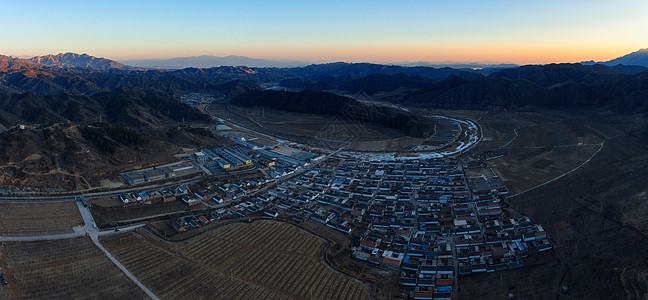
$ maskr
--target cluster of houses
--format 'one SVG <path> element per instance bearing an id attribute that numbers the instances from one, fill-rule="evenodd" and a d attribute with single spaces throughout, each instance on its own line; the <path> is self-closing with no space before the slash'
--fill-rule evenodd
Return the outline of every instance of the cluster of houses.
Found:
<path id="1" fill-rule="evenodd" d="M 357 245 L 353 248 L 353 256 L 370 264 L 399 271 L 401 285 L 412 288 L 411 294 L 414 299 L 450 299 L 458 276 L 491 272 L 522 266 L 522 259 L 530 255 L 553 248 L 543 227 L 533 223 L 526 217 L 510 217 L 499 205 L 500 197 L 508 192 L 500 181 L 495 180 L 482 189 L 469 182 L 459 161 L 453 158 L 400 161 L 327 161 L 279 184 L 266 192 L 242 199 L 221 212 L 226 215 L 242 217 L 257 213 L 273 217 L 284 216 L 300 222 L 307 218 L 344 233 L 353 235 Z M 226 195 L 234 196 L 241 187 L 224 185 L 218 188 Z"/>
<path id="2" fill-rule="evenodd" d="M 184 232 L 188 230 L 201 227 L 210 223 L 216 220 L 220 220 L 228 215 L 228 211 L 225 209 L 217 209 L 210 212 L 203 213 L 191 215 L 182 216 L 172 222 L 173 228 L 178 232 Z"/>
<path id="3" fill-rule="evenodd" d="M 237 146 L 229 148 L 200 149 L 192 159 L 208 168 L 230 169 L 252 164 L 252 159 L 270 168 L 264 177 L 245 181 L 225 183 L 182 196 L 182 200 L 189 205 L 205 202 L 215 206 L 213 211 L 179 218 L 173 221 L 173 227 L 180 232 L 205 225 L 212 221 L 228 217 L 245 217 L 251 214 L 291 218 L 298 222 L 309 219 L 343 233 L 352 235 L 355 245 L 352 250 L 355 258 L 383 268 L 398 270 L 401 285 L 411 289 L 411 297 L 415 299 L 450 299 L 458 276 L 499 271 L 523 266 L 523 258 L 553 248 L 542 225 L 534 224 L 526 217 L 511 217 L 500 205 L 500 198 L 509 192 L 497 176 L 466 176 L 465 168 L 472 168 L 470 163 L 463 164 L 455 158 L 383 161 L 379 160 L 355 160 L 341 154 L 316 166 L 309 166 L 311 162 L 322 160 L 311 153 L 293 147 L 268 143 L 256 143 L 241 136 L 233 136 Z M 166 201 L 165 191 L 135 196 L 136 201 Z M 260 187 L 281 177 L 276 186 L 261 192 Z M 292 176 L 301 167 L 301 173 Z"/>
<path id="4" fill-rule="evenodd" d="M 237 200 L 250 194 L 257 191 L 266 184 L 272 181 L 272 179 L 266 178 L 256 178 L 252 179 L 242 180 L 236 182 L 224 183 L 214 186 L 201 192 L 207 195 L 217 204 L 221 204 Z"/>
<path id="5" fill-rule="evenodd" d="M 272 182 L 274 179 L 262 178 L 258 178 L 207 186 L 203 189 L 191 193 L 187 192 L 179 198 L 190 207 L 203 202 L 217 208 L 209 213 L 198 215 L 183 216 L 171 221 L 176 232 L 182 232 L 205 225 L 212 221 L 221 219 L 230 216 L 244 216 L 265 209 L 261 206 L 255 206 L 249 201 L 239 203 L 241 199 L 250 194 L 257 191 L 266 184 Z"/>
<path id="6" fill-rule="evenodd" d="M 196 106 L 202 104 L 208 104 L 212 103 L 215 99 L 214 95 L 207 94 L 201 93 L 190 93 L 192 94 L 188 94 L 181 96 L 181 101 L 186 104 L 193 106 Z M 215 96 L 217 97 L 223 97 L 221 96 Z"/>
<path id="7" fill-rule="evenodd" d="M 145 204 L 154 204 L 175 201 L 180 197 L 185 198 L 189 191 L 181 187 L 171 190 L 165 189 L 167 190 L 137 191 L 128 193 L 124 193 L 118 196 L 118 198 L 124 206 L 136 205 Z"/>
<path id="8" fill-rule="evenodd" d="M 340 156 L 333 160 L 324 162 L 280 181 L 273 187 L 261 192 L 260 188 L 282 176 L 290 175 L 307 164 L 289 164 L 282 160 L 278 164 L 276 157 L 269 173 L 263 177 L 209 186 L 202 190 L 179 195 L 177 191 L 161 191 L 132 193 L 119 196 L 124 204 L 161 202 L 180 199 L 190 206 L 202 202 L 214 205 L 214 211 L 176 218 L 172 223 L 176 231 L 181 232 L 206 225 L 215 220 L 230 217 L 245 217 L 253 214 L 274 217 L 287 217 L 299 222 L 309 219 L 346 234 L 352 234 L 355 244 L 352 257 L 383 268 L 399 270 L 401 286 L 410 288 L 413 299 L 450 299 L 458 276 L 490 272 L 521 267 L 523 258 L 553 248 L 542 225 L 534 224 L 526 217 L 510 217 L 500 205 L 500 197 L 509 193 L 499 178 L 467 177 L 464 170 L 469 164 L 462 164 L 454 158 L 394 161 L 353 161 Z M 203 148 L 202 153 L 210 157 L 210 152 Z"/>

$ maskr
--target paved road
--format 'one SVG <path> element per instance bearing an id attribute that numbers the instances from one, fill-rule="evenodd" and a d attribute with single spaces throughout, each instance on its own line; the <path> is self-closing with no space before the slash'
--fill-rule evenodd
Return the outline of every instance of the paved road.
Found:
<path id="1" fill-rule="evenodd" d="M 41 197 L 36 196 L 26 197 L 0 197 L 0 201 L 74 201 L 79 195 L 89 199 L 96 198 L 117 196 L 127 192 L 136 191 L 146 191 L 162 189 L 191 183 L 199 181 L 206 177 L 198 177 L 194 178 L 166 184 L 135 187 L 107 192 L 85 193 L 80 193 L 76 195 L 57 196 Z"/>
<path id="2" fill-rule="evenodd" d="M 37 196 L 15 197 L 0 197 L 0 201 L 75 201 L 79 195 L 89 199 L 107 197 L 115 197 L 128 192 L 138 191 L 147 191 L 158 190 L 194 183 L 209 177 L 210 176 L 200 176 L 194 178 L 163 184 L 135 187 L 130 187 L 125 189 L 121 189 L 108 192 L 83 193 L 79 193 L 63 196 L 46 196 L 41 197 Z M 252 169 L 232 172 L 226 174 L 211 176 L 212 177 L 222 177 L 234 175 L 238 175 L 257 171 L 258 166 Z"/>
<path id="3" fill-rule="evenodd" d="M 88 207 L 84 206 L 80 201 L 76 201 L 79 211 L 83 219 L 85 226 L 84 228 L 86 232 L 87 233 L 92 236 L 93 235 L 98 235 L 99 231 L 97 227 L 93 217 Z"/>

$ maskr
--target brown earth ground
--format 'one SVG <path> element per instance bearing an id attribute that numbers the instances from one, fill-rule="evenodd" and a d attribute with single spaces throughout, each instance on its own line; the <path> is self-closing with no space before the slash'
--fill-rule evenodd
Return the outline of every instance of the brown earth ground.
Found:
<path id="1" fill-rule="evenodd" d="M 505 156 L 489 162 L 511 191 L 510 197 L 503 202 L 505 206 L 530 217 L 534 223 L 542 224 L 548 232 L 555 246 L 554 254 L 529 259 L 525 268 L 496 274 L 461 278 L 458 293 L 460 299 L 480 298 L 507 299 L 509 294 L 527 299 L 559 298 L 564 299 L 648 299 L 648 224 L 647 218 L 648 206 L 648 143 L 640 130 L 647 127 L 645 116 L 617 116 L 599 112 L 573 113 L 545 111 L 509 113 L 461 112 L 464 116 L 479 120 L 485 137 L 490 137 L 493 141 L 480 143 L 473 152 L 496 151 Z"/>
<path id="2" fill-rule="evenodd" d="M 132 272 L 157 295 L 165 299 L 202 297 L 209 294 L 217 298 L 238 299 L 368 299 L 369 295 L 363 283 L 331 268 L 322 259 L 322 253 L 327 245 L 326 241 L 291 224 L 269 220 L 261 220 L 250 223 L 231 223 L 182 242 L 166 242 L 145 230 L 103 238 L 102 243 Z"/>
<path id="3" fill-rule="evenodd" d="M 277 219 L 255 215 L 248 218 L 230 218 L 216 221 L 204 226 L 181 233 L 177 233 L 171 226 L 171 221 L 157 221 L 149 223 L 148 227 L 159 236 L 171 241 L 179 242 L 201 237 L 219 228 L 230 226 L 233 224 L 246 223 L 250 221 L 267 220 L 283 222 L 303 229 L 311 234 L 327 241 L 328 245 L 325 256 L 326 261 L 330 266 L 343 273 L 370 285 L 372 296 L 377 299 L 391 299 L 398 298 L 402 293 L 407 293 L 409 289 L 401 287 L 398 282 L 398 272 L 376 268 L 364 262 L 352 258 L 351 243 L 357 232 L 347 235 L 323 225 L 308 219 L 304 222 L 298 223 L 287 217 Z"/>
<path id="4" fill-rule="evenodd" d="M 5 242 L 0 249 L 0 263 L 3 267 L 2 271 L 9 284 L 0 288 L 0 293 L 3 299 L 9 298 L 22 299 L 81 299 L 85 298 L 108 299 L 147 299 L 146 295 L 109 260 L 87 237 L 47 241 L 21 242 Z"/>

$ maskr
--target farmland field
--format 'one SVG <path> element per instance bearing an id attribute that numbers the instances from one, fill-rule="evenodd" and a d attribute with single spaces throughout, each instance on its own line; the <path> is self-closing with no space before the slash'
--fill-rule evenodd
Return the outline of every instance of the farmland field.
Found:
<path id="1" fill-rule="evenodd" d="M 83 221 L 78 211 L 77 205 L 73 202 L 0 202 L 0 229 L 3 235 L 31 235 L 53 233 L 73 232 L 72 228 L 83 224 Z"/>
<path id="2" fill-rule="evenodd" d="M 237 223 L 220 228 L 185 242 L 177 243 L 167 243 L 154 238 L 147 232 L 131 233 L 109 237 L 101 240 L 111 253 L 157 295 L 163 299 L 196 298 L 211 294 L 213 298 L 261 299 L 275 298 L 318 299 L 365 299 L 369 296 L 362 283 L 337 272 L 322 262 L 321 253 L 325 246 L 324 241 L 304 231 L 286 223 L 264 220 L 249 224 Z"/>
<path id="3" fill-rule="evenodd" d="M 2 250 L 1 262 L 4 267 L 3 271 L 9 285 L 2 288 L 4 293 L 5 289 L 11 291 L 13 295 L 5 295 L 11 297 L 31 299 L 48 298 L 70 299 L 89 298 L 113 298 L 145 299 L 146 295 L 129 279 L 86 237 L 45 241 L 15 242 L 6 242 Z"/>

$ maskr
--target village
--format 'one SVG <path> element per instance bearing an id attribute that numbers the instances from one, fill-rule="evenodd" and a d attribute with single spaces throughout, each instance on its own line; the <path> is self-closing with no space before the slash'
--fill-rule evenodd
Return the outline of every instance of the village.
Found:
<path id="1" fill-rule="evenodd" d="M 348 235 L 354 242 L 353 257 L 380 268 L 399 271 L 400 285 L 411 289 L 409 297 L 416 299 L 451 299 L 453 288 L 458 282 L 457 277 L 523 267 L 523 258 L 553 248 L 543 226 L 532 223 L 527 216 L 513 216 L 500 206 L 501 199 L 509 193 L 500 178 L 479 158 L 464 162 L 454 157 L 394 160 L 360 159 L 348 153 L 315 154 L 298 144 L 274 143 L 259 143 L 258 138 L 242 137 L 243 133 L 227 134 L 237 145 L 231 148 L 202 149 L 174 167 L 155 168 L 166 172 L 165 179 L 174 172 L 203 173 L 207 175 L 224 174 L 238 170 L 256 168 L 264 170 L 262 176 L 212 185 L 205 185 L 193 191 L 180 188 L 174 191 L 166 190 L 125 194 L 119 197 L 124 205 L 180 200 L 190 207 L 202 203 L 211 208 L 208 212 L 189 213 L 169 221 L 177 233 L 191 230 L 221 219 L 260 216 L 291 219 L 297 223 L 309 219 Z M 152 181 L 151 169 L 134 171 L 123 175 L 127 180 L 139 172 Z M 139 182 L 129 181 L 135 186 Z"/>

